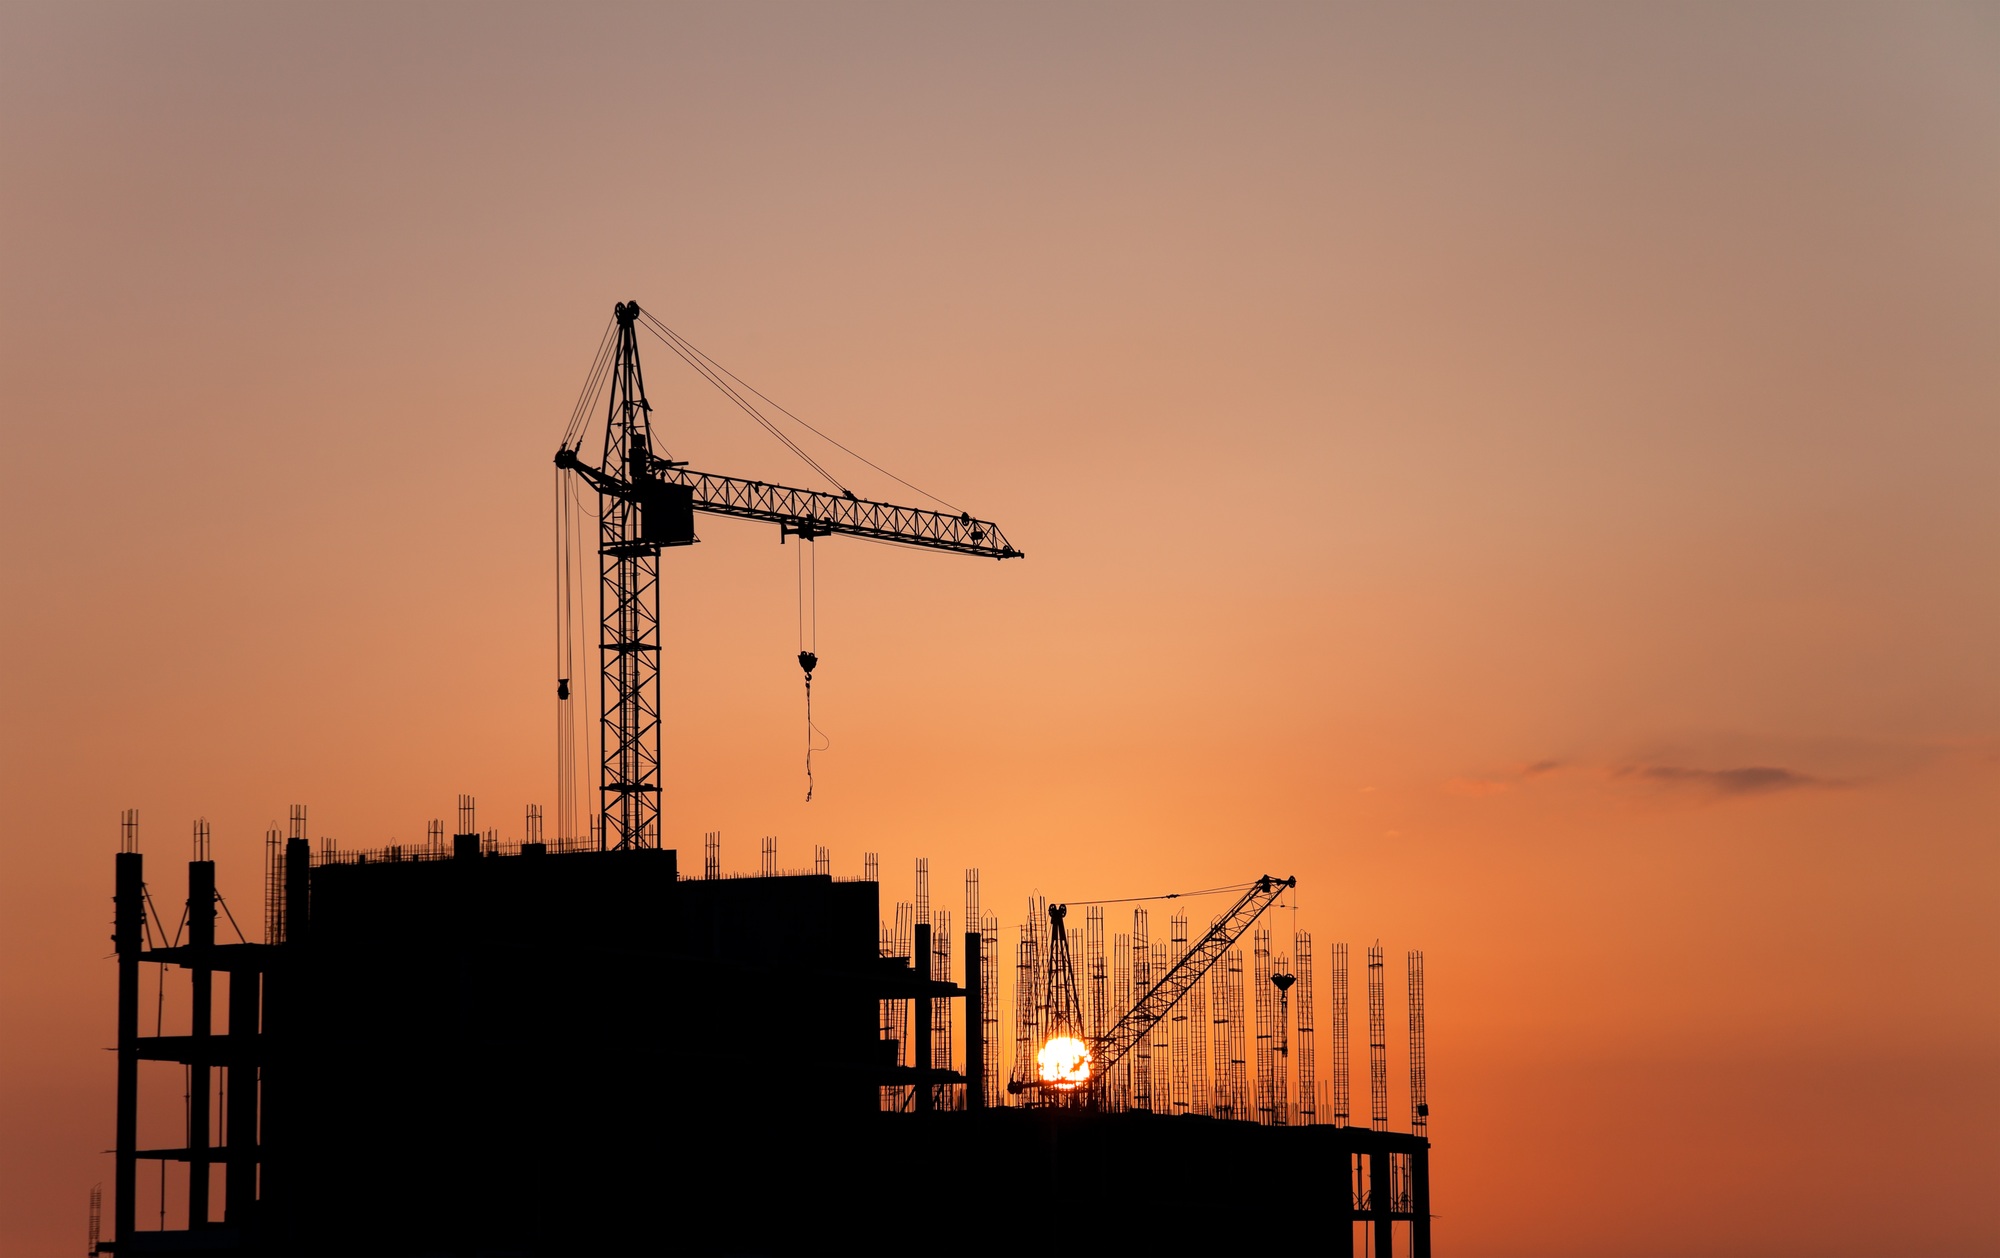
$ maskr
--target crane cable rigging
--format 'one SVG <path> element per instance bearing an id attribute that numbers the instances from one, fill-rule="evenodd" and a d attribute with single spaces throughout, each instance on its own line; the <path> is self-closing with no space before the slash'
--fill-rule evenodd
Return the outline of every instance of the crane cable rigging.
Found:
<path id="1" fill-rule="evenodd" d="M 558 468 L 556 501 L 557 521 L 556 590 L 557 639 L 556 644 L 557 698 L 557 831 L 559 839 L 575 839 L 579 807 L 576 709 L 573 703 L 579 606 L 575 591 L 581 578 L 583 530 L 579 526 L 583 509 L 575 483 Z M 597 401 L 616 362 L 617 326 L 615 317 L 607 321 L 587 376 L 563 433 L 565 448 L 579 448 Z"/>
<path id="2" fill-rule="evenodd" d="M 798 551 L 799 601 L 799 652 L 797 657 L 804 674 L 805 698 L 805 768 L 807 787 L 804 801 L 811 802 L 814 792 L 812 761 L 814 752 L 827 750 L 831 743 L 813 721 L 811 697 L 813 674 L 819 660 L 816 651 L 816 548 L 811 536 L 803 536 Z"/>
<path id="3" fill-rule="evenodd" d="M 1184 898 L 1192 898 L 1225 893 L 1239 893 L 1257 885 L 1257 879 L 1241 883 L 1189 891 L 1170 892 L 1154 895 L 1134 896 L 1085 900 L 1081 899 L 1068 899 L 1064 903 L 1076 906 L 1095 906 L 1113 904 L 1160 901 Z"/>
<path id="4" fill-rule="evenodd" d="M 954 512 L 964 510 L 884 468 L 783 407 L 715 360 L 648 312 L 642 310 L 639 317 L 649 330 L 734 401 L 741 408 L 789 449 L 824 475 L 829 482 L 851 496 L 846 487 L 800 449 L 791 439 L 782 434 L 771 420 L 734 390 L 720 383 L 718 376 L 725 376 L 804 429 L 877 472 Z"/>
<path id="5" fill-rule="evenodd" d="M 557 746 L 557 834 L 560 839 L 572 838 L 575 818 L 576 771 L 575 756 L 576 721 L 572 698 L 572 680 L 574 676 L 575 614 L 573 553 L 575 530 L 571 527 L 575 506 L 571 479 L 556 469 L 557 552 L 556 557 L 556 600 Z"/>

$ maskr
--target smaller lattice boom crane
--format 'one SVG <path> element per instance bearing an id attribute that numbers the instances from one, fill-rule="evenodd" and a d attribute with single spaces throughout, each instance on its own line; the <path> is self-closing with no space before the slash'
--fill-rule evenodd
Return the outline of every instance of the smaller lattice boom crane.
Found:
<path id="1" fill-rule="evenodd" d="M 1164 973 L 1105 1034 L 1092 1038 L 1090 1046 L 1095 1078 L 1105 1078 L 1110 1068 L 1150 1034 L 1156 1026 L 1283 892 L 1296 886 L 1296 877 L 1280 878 L 1262 875 L 1231 908 L 1219 917 L 1209 931 Z"/>

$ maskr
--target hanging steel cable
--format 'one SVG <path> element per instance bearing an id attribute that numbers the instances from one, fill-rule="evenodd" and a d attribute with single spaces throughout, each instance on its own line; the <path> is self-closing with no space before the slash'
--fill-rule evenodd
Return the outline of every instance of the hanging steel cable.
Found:
<path id="1" fill-rule="evenodd" d="M 689 354 L 743 388 L 804 429 L 877 472 L 952 511 L 961 510 L 958 506 L 931 493 L 884 468 L 774 401 L 701 350 L 651 314 L 641 312 L 651 331 L 678 351 L 684 351 L 684 361 Z M 775 428 L 767 418 L 755 412 L 768 429 Z M 792 445 L 785 437 L 779 436 L 780 440 Z"/>

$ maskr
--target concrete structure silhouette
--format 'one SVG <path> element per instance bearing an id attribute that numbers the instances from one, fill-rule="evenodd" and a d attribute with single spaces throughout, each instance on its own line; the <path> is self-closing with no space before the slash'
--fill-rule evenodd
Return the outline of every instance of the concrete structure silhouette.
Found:
<path id="1" fill-rule="evenodd" d="M 1400 1220 L 1407 1252 L 1429 1253 L 1428 1140 L 1406 1133 L 1063 1107 L 1010 1109 L 959 1073 L 906 1066 L 879 1028 L 880 1002 L 910 1000 L 915 1063 L 929 1063 L 930 1003 L 960 1001 L 971 1079 L 985 1080 L 980 1001 L 879 951 L 879 884 L 815 874 L 683 879 L 674 850 L 558 850 L 533 842 L 508 852 L 470 832 L 449 847 L 312 855 L 303 836 L 282 845 L 280 935 L 264 943 L 215 943 L 211 916 L 175 944 L 147 947 L 144 866 L 136 849 L 116 856 L 119 1030 L 114 1237 L 101 1248 L 117 1254 L 1072 1253 L 1351 1253 L 1355 1219 L 1374 1221 L 1372 1252 L 1385 1257 Z M 194 1122 L 185 1148 L 137 1148 L 138 1063 L 183 1062 L 194 1077 L 220 1072 L 228 1101 L 218 1145 Z M 190 969 L 200 988 L 226 975 L 226 1029 L 139 1036 L 139 965 L 154 962 Z M 133 1205 L 137 1166 L 159 1159 L 226 1168 L 219 1211 L 191 1186 L 187 1229 L 139 1231 Z M 1248 1162 L 1281 1191 L 1224 1211 L 1195 1208 L 1181 1179 L 1214 1177 Z M 213 902 L 214 865 L 190 866 L 190 924 Z M 981 974 L 982 933 L 965 932 L 965 975 Z M 907 1088 L 910 1112 L 882 1112 L 885 1086 Z M 1150 1224 L 1104 1202 L 1156 1203 Z"/>

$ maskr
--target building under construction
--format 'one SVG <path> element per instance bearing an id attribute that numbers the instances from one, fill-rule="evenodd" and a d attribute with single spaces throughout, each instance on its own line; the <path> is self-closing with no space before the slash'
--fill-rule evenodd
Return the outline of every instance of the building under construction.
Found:
<path id="1" fill-rule="evenodd" d="M 1409 1122 L 1390 1130 L 1386 961 L 1368 948 L 1354 1033 L 1366 1035 L 1366 1113 L 1350 1106 L 1350 985 L 1345 944 L 1316 958 L 1308 934 L 1274 937 L 1266 913 L 1295 883 L 1268 875 L 1218 892 L 1216 915 L 1034 902 L 1006 938 L 968 870 L 958 927 L 918 861 L 910 899 L 885 904 L 875 856 L 857 877 L 836 877 L 823 847 L 808 868 L 783 868 L 766 838 L 755 875 L 724 874 L 719 834 L 707 837 L 698 871 L 659 840 L 657 567 L 662 548 L 693 543 L 694 512 L 773 522 L 802 546 L 841 533 L 1003 559 L 1020 555 L 990 521 L 693 472 L 654 449 L 635 338 L 651 318 L 630 302 L 619 306 L 577 411 L 608 390 L 602 461 L 583 462 L 579 418 L 566 433 L 556 462 L 598 493 L 600 782 L 588 826 L 576 826 L 578 792 L 561 787 L 553 838 L 530 807 L 518 842 L 480 828 L 465 796 L 454 828 L 435 821 L 424 842 L 359 851 L 312 843 L 303 806 L 268 836 L 261 932 L 220 901 L 205 823 L 197 823 L 182 912 L 161 913 L 129 813 L 116 859 L 117 1109 L 111 1218 L 92 1248 L 117 1254 L 1289 1253 L 1429 1255 L 1430 1210 L 1421 954 L 1407 954 Z M 175 1143 L 138 1139 L 164 1068 L 178 1066 L 185 1134 Z M 660 324 L 652 330 L 699 370 L 742 384 Z M 167 971 L 185 973 L 168 1010 Z M 801 643 L 808 690 L 817 655 Z"/>
<path id="2" fill-rule="evenodd" d="M 1384 959 L 1371 947 L 1365 976 L 1368 1112 L 1349 1114 L 1349 989 L 1344 945 L 1316 975 L 1308 936 L 1278 943 L 1251 923 L 1288 883 L 1261 878 L 1196 938 L 1180 914 L 1153 940 L 1142 907 L 1128 931 L 1107 935 L 1092 908 L 1073 985 L 1049 982 L 1063 919 L 1027 920 L 1003 968 L 996 915 L 980 913 L 973 875 L 962 933 L 918 891 L 883 915 L 879 881 L 805 869 L 684 877 L 672 850 L 499 843 L 475 831 L 411 849 L 314 852 L 302 832 L 273 841 L 273 892 L 258 942 L 219 938 L 214 862 L 192 860 L 178 926 L 154 908 L 133 826 L 116 862 L 119 1041 L 114 1216 L 101 1250 L 119 1253 L 313 1254 L 898 1252 L 923 1253 L 1429 1253 L 1421 954 L 1408 956 L 1411 1124 L 1389 1131 Z M 137 1143 L 141 1062 L 180 1063 L 188 1102 L 185 1142 L 150 1149 Z M 1101 1069 L 1070 1089 L 1045 1082 L 1040 1050 L 1075 1020 Z M 187 970 L 192 999 L 157 1022 L 149 1016 L 153 966 Z M 138 1195 L 169 1184 L 180 1228 L 141 1228 Z M 1322 1012 L 1333 1053 L 1323 1074 L 1311 1053 Z M 1214 1186 L 1240 1173 L 1254 1187 L 1239 1198 Z M 1012 1009 L 998 1009 L 1003 969 L 1012 971 Z"/>

